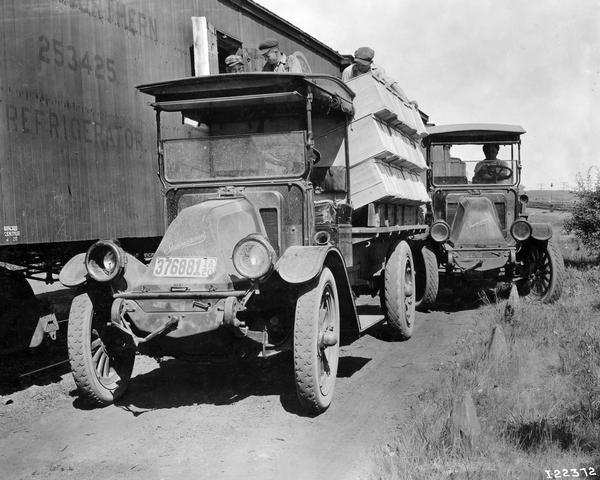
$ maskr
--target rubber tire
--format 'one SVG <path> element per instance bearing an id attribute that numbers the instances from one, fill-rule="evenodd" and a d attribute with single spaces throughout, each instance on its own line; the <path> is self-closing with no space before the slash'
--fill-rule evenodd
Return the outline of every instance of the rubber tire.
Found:
<path id="1" fill-rule="evenodd" d="M 410 247 L 406 241 L 400 241 L 386 262 L 384 274 L 384 284 L 382 304 L 386 315 L 388 324 L 401 340 L 407 340 L 412 336 L 415 319 L 415 299 L 416 295 L 415 282 L 415 274 L 414 263 Z M 410 276 L 409 280 L 412 287 L 412 295 L 407 296 L 405 293 L 406 284 L 405 275 L 407 267 L 407 261 L 410 266 Z M 407 306 L 407 298 L 411 298 L 408 302 L 408 309 Z"/>
<path id="2" fill-rule="evenodd" d="M 543 248 L 547 254 L 549 259 L 551 275 L 549 285 L 546 291 L 543 295 L 536 294 L 531 288 L 528 281 L 524 287 L 521 283 L 519 290 L 521 294 L 525 293 L 530 299 L 544 303 L 552 303 L 558 300 L 562 294 L 565 277 L 565 269 L 563 257 L 558 246 L 553 237 L 544 245 L 540 243 L 534 244 L 536 248 Z"/>
<path id="3" fill-rule="evenodd" d="M 417 254 L 420 257 L 416 263 L 415 280 L 416 295 L 415 308 L 418 310 L 423 311 L 434 305 L 437 298 L 439 286 L 439 275 L 437 258 L 434 252 L 426 246 L 423 246 Z"/>
<path id="4" fill-rule="evenodd" d="M 123 395 L 129 383 L 135 359 L 135 350 L 131 349 L 122 353 L 122 365 L 116 375 L 115 381 L 107 385 L 101 382 L 97 375 L 93 362 L 91 341 L 94 317 L 100 316 L 104 317 L 110 314 L 108 310 L 101 312 L 95 311 L 93 302 L 87 292 L 73 298 L 68 321 L 68 351 L 72 374 L 81 396 L 90 404 L 94 406 L 106 406 L 112 404 Z"/>
<path id="5" fill-rule="evenodd" d="M 298 399 L 303 410 L 308 413 L 317 414 L 327 410 L 333 398 L 339 360 L 340 317 L 339 298 L 335 278 L 329 268 L 324 267 L 317 281 L 313 282 L 305 287 L 297 299 L 295 312 L 293 352 L 296 390 Z M 326 290 L 328 285 L 330 285 L 333 298 L 333 324 L 338 340 L 336 345 L 328 348 L 332 350 L 326 391 L 321 390 L 320 382 L 319 329 L 319 315 L 322 297 Z"/>

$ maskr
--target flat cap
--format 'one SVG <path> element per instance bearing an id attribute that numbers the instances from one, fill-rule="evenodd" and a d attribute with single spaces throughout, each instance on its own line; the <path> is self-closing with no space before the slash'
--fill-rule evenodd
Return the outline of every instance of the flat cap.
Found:
<path id="1" fill-rule="evenodd" d="M 263 54 L 267 52 L 273 48 L 278 48 L 279 44 L 278 40 L 274 38 L 268 38 L 264 40 L 259 44 L 258 49 L 259 50 L 261 54 Z"/>
<path id="2" fill-rule="evenodd" d="M 355 62 L 363 64 L 371 64 L 373 60 L 375 54 L 374 50 L 369 47 L 360 47 L 355 51 L 354 56 Z"/>
<path id="3" fill-rule="evenodd" d="M 230 55 L 225 58 L 225 64 L 227 67 L 231 67 L 238 64 L 243 65 L 244 65 L 243 59 L 241 56 L 237 55 Z"/>

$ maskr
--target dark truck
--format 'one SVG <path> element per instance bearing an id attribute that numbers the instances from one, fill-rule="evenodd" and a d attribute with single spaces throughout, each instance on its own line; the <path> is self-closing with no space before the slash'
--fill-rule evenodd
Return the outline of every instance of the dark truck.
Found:
<path id="1" fill-rule="evenodd" d="M 73 374 L 81 395 L 98 405 L 107 405 L 123 394 L 129 381 L 136 352 L 192 359 L 199 358 L 266 357 L 287 350 L 293 351 L 296 388 L 300 403 L 305 410 L 319 413 L 328 407 L 333 397 L 341 337 L 352 338 L 385 318 L 381 315 L 359 315 L 354 298 L 363 293 L 380 294 L 388 322 L 401 338 L 410 338 L 415 320 L 415 269 L 411 248 L 413 236 L 427 234 L 426 225 L 390 225 L 371 228 L 352 218 L 347 128 L 353 113 L 353 92 L 337 78 L 323 75 L 249 73 L 198 77 L 139 86 L 140 91 L 154 97 L 158 140 L 158 169 L 164 197 L 166 233 L 148 266 L 111 240 L 101 240 L 68 262 L 60 274 L 62 284 L 80 289 L 72 305 L 69 320 L 68 346 Z"/>
<path id="2" fill-rule="evenodd" d="M 464 281 L 475 281 L 480 286 L 495 287 L 515 283 L 521 295 L 528 295 L 545 303 L 557 300 L 561 295 L 564 279 L 564 263 L 550 224 L 529 222 L 526 212 L 527 196 L 519 193 L 521 175 L 520 136 L 526 132 L 521 126 L 489 124 L 467 124 L 463 125 L 444 125 L 428 127 L 429 136 L 425 140 L 429 169 L 428 184 L 432 200 L 429 222 L 431 226 L 430 233 L 422 252 L 430 279 L 440 266 L 448 284 L 457 287 Z M 425 288 L 426 301 L 432 304 L 437 294 L 437 286 L 430 282 Z"/>

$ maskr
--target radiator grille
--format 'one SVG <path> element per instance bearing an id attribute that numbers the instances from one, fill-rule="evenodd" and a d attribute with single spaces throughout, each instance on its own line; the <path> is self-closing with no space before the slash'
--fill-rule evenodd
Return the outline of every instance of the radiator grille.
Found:
<path id="1" fill-rule="evenodd" d="M 277 253 L 279 253 L 279 231 L 277 209 L 273 208 L 261 208 L 260 213 L 268 238 Z"/>

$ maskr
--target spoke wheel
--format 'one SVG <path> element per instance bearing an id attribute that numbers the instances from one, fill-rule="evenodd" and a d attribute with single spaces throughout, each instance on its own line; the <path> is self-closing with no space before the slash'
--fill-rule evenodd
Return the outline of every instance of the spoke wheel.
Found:
<path id="1" fill-rule="evenodd" d="M 563 258 L 554 240 L 550 239 L 546 244 L 533 244 L 529 246 L 525 260 L 525 266 L 527 274 L 526 282 L 528 293 L 530 298 L 542 301 L 544 303 L 552 303 L 561 297 L 565 274 Z"/>
<path id="2" fill-rule="evenodd" d="M 339 343 L 340 323 L 338 294 L 335 279 L 331 271 L 326 266 L 321 273 L 317 281 L 307 286 L 299 296 L 296 305 L 294 333 L 294 363 L 296 387 L 298 398 L 303 409 L 310 413 L 320 413 L 328 408 L 333 398 L 339 357 Z"/>
<path id="3" fill-rule="evenodd" d="M 70 310 L 68 330 L 68 344 L 70 364 L 75 382 L 83 398 L 97 406 L 107 405 L 118 399 L 124 392 L 129 382 L 135 358 L 135 349 L 126 335 L 114 327 L 108 325 L 110 314 L 108 309 L 96 307 L 88 294 L 82 294 L 75 297 Z"/>
<path id="4" fill-rule="evenodd" d="M 401 339 L 409 339 L 412 335 L 415 319 L 416 296 L 414 263 L 410 247 L 406 241 L 400 241 L 386 262 L 384 274 L 384 287 L 380 295 L 382 306 L 386 315 L 388 323 L 393 330 L 398 333 Z"/>

